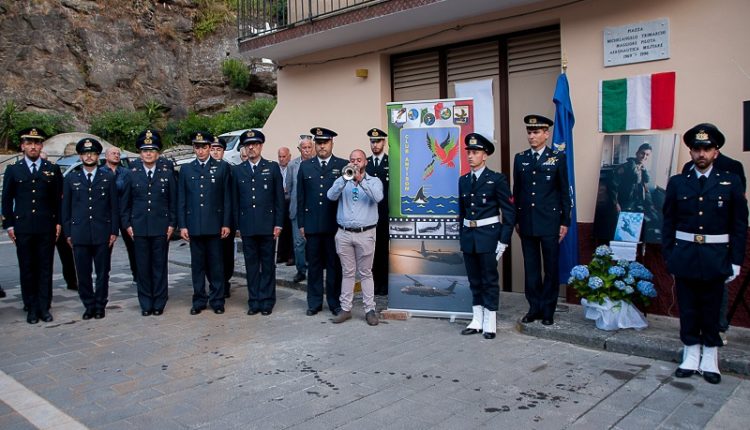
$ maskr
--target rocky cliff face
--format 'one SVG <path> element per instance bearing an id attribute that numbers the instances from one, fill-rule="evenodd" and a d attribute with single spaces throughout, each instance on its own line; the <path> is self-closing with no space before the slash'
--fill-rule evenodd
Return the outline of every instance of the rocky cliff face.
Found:
<path id="1" fill-rule="evenodd" d="M 92 114 L 117 109 L 137 109 L 152 100 L 160 103 L 170 111 L 170 116 L 179 118 L 189 111 L 220 110 L 253 98 L 257 94 L 229 89 L 221 73 L 221 61 L 229 56 L 238 58 L 236 22 L 233 17 L 215 33 L 200 42 L 193 35 L 194 16 L 198 11 L 194 0 L 0 0 L 0 99 L 15 101 L 21 109 L 72 113 L 79 127 L 85 128 Z M 262 86 L 266 88 L 273 86 L 273 72 L 260 70 L 258 74 L 264 78 Z"/>

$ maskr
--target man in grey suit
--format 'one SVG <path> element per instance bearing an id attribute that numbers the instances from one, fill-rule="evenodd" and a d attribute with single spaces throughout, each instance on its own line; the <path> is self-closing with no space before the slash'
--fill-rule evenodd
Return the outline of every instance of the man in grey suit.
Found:
<path id="1" fill-rule="evenodd" d="M 314 154 L 314 146 L 312 140 L 312 136 L 304 134 L 300 136 L 298 147 L 301 156 L 295 158 L 288 164 L 285 182 L 285 189 L 288 189 L 290 194 L 289 215 L 292 224 L 292 228 L 294 251 L 294 257 L 297 273 L 294 277 L 293 282 L 298 283 L 305 280 L 307 268 L 305 252 L 305 238 L 300 234 L 297 218 L 297 179 L 300 163 L 311 158 Z"/>

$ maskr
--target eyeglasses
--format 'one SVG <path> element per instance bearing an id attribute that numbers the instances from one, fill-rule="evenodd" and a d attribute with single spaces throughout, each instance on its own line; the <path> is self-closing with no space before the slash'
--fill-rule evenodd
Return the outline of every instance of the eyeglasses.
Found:
<path id="1" fill-rule="evenodd" d="M 359 195 L 359 191 L 358 187 L 354 187 L 352 190 L 352 200 L 354 201 L 358 201 Z"/>

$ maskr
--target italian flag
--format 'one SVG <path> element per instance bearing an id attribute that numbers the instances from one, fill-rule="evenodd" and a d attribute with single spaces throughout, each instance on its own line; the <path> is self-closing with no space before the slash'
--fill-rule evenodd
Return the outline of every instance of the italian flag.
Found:
<path id="1" fill-rule="evenodd" d="M 668 129 L 673 127 L 675 96 L 675 72 L 666 72 L 648 75 L 641 75 L 623 79 L 607 80 L 600 81 L 599 88 L 599 132 L 616 132 L 633 130 Z"/>

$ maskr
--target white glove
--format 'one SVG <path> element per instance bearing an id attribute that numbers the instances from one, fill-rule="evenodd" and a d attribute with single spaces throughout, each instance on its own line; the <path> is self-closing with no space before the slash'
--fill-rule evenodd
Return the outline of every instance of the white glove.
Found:
<path id="1" fill-rule="evenodd" d="M 739 265 L 732 264 L 732 268 L 733 274 L 726 279 L 725 283 L 729 283 L 733 281 L 740 273 L 740 269 L 741 269 Z"/>
<path id="2" fill-rule="evenodd" d="M 502 256 L 508 245 L 498 242 L 498 244 L 495 252 L 496 254 L 496 260 L 499 261 L 499 260 Z"/>

